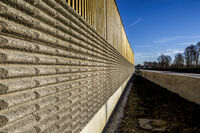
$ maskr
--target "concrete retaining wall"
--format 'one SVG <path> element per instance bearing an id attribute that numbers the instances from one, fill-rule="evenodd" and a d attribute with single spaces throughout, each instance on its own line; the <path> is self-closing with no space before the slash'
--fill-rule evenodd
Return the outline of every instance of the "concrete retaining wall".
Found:
<path id="1" fill-rule="evenodd" d="M 130 78 L 128 78 L 119 88 L 109 99 L 101 108 L 89 123 L 84 128 L 81 132 L 82 133 L 101 133 L 109 119 L 109 118 L 111 115 L 117 103 L 125 88 Z"/>
<path id="2" fill-rule="evenodd" d="M 108 101 L 118 89 L 134 72 L 133 65 L 126 59 L 91 27 L 88 23 L 71 8 L 67 5 L 65 0 L 1 0 L 0 3 L 0 132 L 7 133 L 19 132 L 36 133 L 42 132 L 51 133 L 56 133 L 69 132 L 76 133 L 81 131 Z"/>
<path id="3" fill-rule="evenodd" d="M 147 79 L 163 87 L 168 89 L 168 90 L 178 94 L 179 95 L 188 100 L 195 103 L 200 104 L 200 78 L 194 76 L 190 76 L 182 74 L 174 73 L 169 73 L 157 71 L 148 71 L 142 70 L 141 73 L 142 76 Z"/>

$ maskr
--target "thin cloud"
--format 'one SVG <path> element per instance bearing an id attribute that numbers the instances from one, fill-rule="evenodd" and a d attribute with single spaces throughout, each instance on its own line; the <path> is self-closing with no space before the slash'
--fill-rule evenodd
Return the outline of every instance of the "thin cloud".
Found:
<path id="1" fill-rule="evenodd" d="M 147 53 L 135 53 L 134 57 L 135 56 L 136 57 L 140 57 L 146 54 Z"/>
<path id="2" fill-rule="evenodd" d="M 164 38 L 154 41 L 154 43 L 166 43 L 172 41 L 174 41 L 180 39 L 191 39 L 200 38 L 200 35 L 196 35 L 198 36 L 182 36 L 168 37 Z"/>
<path id="3" fill-rule="evenodd" d="M 137 64 L 141 64 L 145 61 L 157 61 L 157 58 L 162 54 L 168 55 L 172 57 L 173 60 L 174 58 L 174 56 L 178 53 L 184 53 L 184 50 L 180 49 L 165 49 L 167 50 L 162 51 L 164 50 L 154 52 L 154 53 L 149 54 L 147 53 L 135 53 L 135 63 Z"/>
<path id="4" fill-rule="evenodd" d="M 134 47 L 143 48 L 149 48 L 154 46 L 152 45 L 137 45 Z"/>
<path id="5" fill-rule="evenodd" d="M 138 18 L 138 19 L 129 25 L 129 27 L 132 27 L 139 23 L 144 19 L 142 18 Z"/>
<path id="6" fill-rule="evenodd" d="M 145 53 L 137 53 L 135 56 L 138 58 L 156 58 L 162 54 L 169 55 L 169 56 L 173 56 L 177 54 L 178 53 L 182 53 L 185 51 L 181 49 L 167 49 L 164 51 L 158 51 L 154 53 L 149 54 Z"/>
<path id="7" fill-rule="evenodd" d="M 174 55 L 178 53 L 182 53 L 185 52 L 181 49 L 167 49 L 164 53 L 165 55 L 169 55 L 170 56 Z"/>
<path id="8" fill-rule="evenodd" d="M 143 58 L 154 58 L 160 56 L 158 55 L 148 55 L 144 56 L 140 56 Z"/>
<path id="9" fill-rule="evenodd" d="M 140 59 L 141 58 L 154 58 L 159 56 L 161 54 L 152 54 L 150 55 L 146 53 L 137 53 L 136 52 L 135 57 Z"/>
<path id="10" fill-rule="evenodd" d="M 179 45 L 185 45 L 183 46 L 187 45 L 196 44 L 198 42 L 182 42 L 184 43 L 179 43 Z"/>

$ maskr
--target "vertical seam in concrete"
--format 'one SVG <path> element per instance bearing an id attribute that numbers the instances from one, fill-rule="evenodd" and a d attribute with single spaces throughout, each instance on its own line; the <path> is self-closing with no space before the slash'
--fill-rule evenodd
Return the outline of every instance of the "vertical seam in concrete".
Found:
<path id="1" fill-rule="evenodd" d="M 107 0 L 104 0 L 105 4 L 105 19 L 106 23 L 105 21 L 106 27 L 106 40 L 108 40 L 108 34 L 107 21 Z"/>

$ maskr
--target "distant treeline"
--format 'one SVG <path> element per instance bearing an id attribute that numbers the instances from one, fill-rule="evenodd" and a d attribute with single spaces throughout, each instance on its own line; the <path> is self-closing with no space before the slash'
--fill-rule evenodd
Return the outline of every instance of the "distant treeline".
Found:
<path id="1" fill-rule="evenodd" d="M 135 67 L 139 68 L 155 70 L 171 71 L 184 72 L 196 73 L 200 73 L 200 42 L 199 42 L 195 45 L 191 45 L 185 48 L 185 49 L 184 53 L 179 53 L 175 55 L 175 58 L 173 62 L 172 59 L 170 56 L 162 54 L 158 57 L 157 61 L 151 62 L 149 62 L 145 61 L 143 65 L 140 65 L 140 64 Z"/>

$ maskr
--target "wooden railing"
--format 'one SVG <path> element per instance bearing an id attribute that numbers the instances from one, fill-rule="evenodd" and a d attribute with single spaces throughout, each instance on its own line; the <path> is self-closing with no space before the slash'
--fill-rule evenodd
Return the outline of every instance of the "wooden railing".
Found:
<path id="1" fill-rule="evenodd" d="M 70 6 L 80 15 L 99 33 L 113 46 L 130 62 L 134 65 L 134 54 L 132 50 L 126 35 L 122 21 L 116 4 L 115 0 L 66 0 L 69 6 Z"/>

